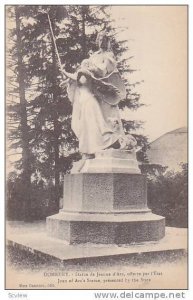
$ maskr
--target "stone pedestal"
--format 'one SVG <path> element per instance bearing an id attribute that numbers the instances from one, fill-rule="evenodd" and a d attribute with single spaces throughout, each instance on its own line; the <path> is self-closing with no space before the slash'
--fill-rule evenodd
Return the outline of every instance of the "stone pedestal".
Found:
<path id="1" fill-rule="evenodd" d="M 133 154 L 130 155 L 130 163 L 127 158 L 128 153 L 119 153 L 121 150 L 111 150 L 111 156 L 108 152 L 108 157 L 103 153 L 94 159 L 87 161 L 86 173 L 84 164 L 81 173 L 75 172 L 64 177 L 64 186 L 63 207 L 58 214 L 51 216 L 47 218 L 47 231 L 50 236 L 68 241 L 70 243 L 89 243 L 120 244 L 137 243 L 147 241 L 159 240 L 165 236 L 165 218 L 151 213 L 151 211 L 147 206 L 147 193 L 146 180 L 145 176 L 139 173 L 139 169 Z M 125 170 L 134 168 L 135 173 L 126 173 Z M 108 171 L 112 166 L 116 166 L 114 171 Z M 100 172 L 102 165 L 106 172 L 106 173 Z M 98 160 L 104 161 L 104 166 L 101 162 L 97 164 Z M 116 160 L 122 160 L 120 165 Z M 113 163 L 108 163 L 110 159 Z M 125 172 L 120 172 L 122 168 Z M 93 169 L 96 173 L 92 173 Z"/>

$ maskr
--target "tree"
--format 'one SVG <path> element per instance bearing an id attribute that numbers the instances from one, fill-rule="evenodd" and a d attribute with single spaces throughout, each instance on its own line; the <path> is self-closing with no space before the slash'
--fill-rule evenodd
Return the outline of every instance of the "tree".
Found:
<path id="1" fill-rule="evenodd" d="M 28 124 L 27 115 L 26 89 L 27 82 L 25 78 L 25 67 L 23 57 L 23 45 L 21 31 L 21 25 L 20 12 L 19 8 L 15 5 L 15 29 L 13 33 L 15 36 L 15 43 L 12 49 L 13 53 L 13 57 L 16 57 L 16 64 L 14 68 L 15 75 L 16 73 L 15 81 L 18 85 L 14 87 L 13 93 L 18 93 L 19 102 L 17 104 L 9 106 L 9 114 L 13 117 L 12 122 L 15 117 L 15 113 L 19 119 L 19 123 L 18 127 L 13 129 L 12 134 L 10 137 L 15 138 L 16 142 L 12 144 L 13 148 L 21 147 L 22 151 L 21 166 L 22 171 L 21 176 L 21 180 L 23 189 L 23 193 L 25 196 L 25 202 L 23 198 L 24 212 L 23 210 L 25 220 L 30 220 L 31 204 L 31 174 L 32 176 L 30 159 L 31 155 L 29 142 L 30 143 L 28 132 L 29 128 Z M 16 134 L 16 129 L 18 131 Z M 19 136 L 20 140 L 18 141 Z"/>

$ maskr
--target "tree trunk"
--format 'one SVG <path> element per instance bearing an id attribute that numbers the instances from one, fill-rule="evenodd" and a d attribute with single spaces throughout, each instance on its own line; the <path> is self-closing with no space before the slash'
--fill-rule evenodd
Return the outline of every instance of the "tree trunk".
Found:
<path id="1" fill-rule="evenodd" d="M 23 62 L 22 57 L 22 43 L 20 27 L 20 14 L 19 7 L 15 5 L 16 27 L 16 31 L 17 39 L 16 46 L 17 44 L 18 62 L 18 76 L 19 90 L 19 94 L 21 110 L 21 117 L 20 122 L 21 128 L 22 150 L 22 163 L 23 171 L 22 176 L 23 188 L 23 192 L 24 198 L 23 196 L 24 215 L 23 217 L 25 221 L 30 221 L 31 217 L 31 171 L 30 160 L 29 137 L 29 130 L 27 122 L 27 112 L 25 94 L 25 82 L 24 78 L 25 78 Z"/>

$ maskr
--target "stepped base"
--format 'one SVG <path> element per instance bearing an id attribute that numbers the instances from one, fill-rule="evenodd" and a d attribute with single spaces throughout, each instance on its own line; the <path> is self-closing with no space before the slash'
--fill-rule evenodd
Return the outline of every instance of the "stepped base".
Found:
<path id="1" fill-rule="evenodd" d="M 105 149 L 107 150 L 102 150 L 96 153 L 94 159 L 80 160 L 77 162 L 73 162 L 73 167 L 71 171 L 71 174 L 82 173 L 114 173 L 139 174 L 141 173 L 138 164 L 136 157 L 136 152 L 127 150 L 113 149 Z"/>
<path id="2" fill-rule="evenodd" d="M 165 218 L 147 211 L 147 212 L 124 213 L 120 214 L 90 213 L 69 213 L 61 212 L 47 218 L 47 231 L 49 236 L 64 240 L 71 244 L 78 243 L 114 244 L 126 244 L 143 242 L 148 241 L 156 241 L 162 239 L 165 234 Z"/>

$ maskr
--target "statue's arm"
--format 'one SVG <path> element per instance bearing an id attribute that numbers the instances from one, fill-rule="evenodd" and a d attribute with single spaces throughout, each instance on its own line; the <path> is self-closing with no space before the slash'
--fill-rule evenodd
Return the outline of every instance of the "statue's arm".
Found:
<path id="1" fill-rule="evenodd" d="M 63 67 L 62 70 L 63 73 L 66 77 L 76 81 L 77 79 L 77 73 L 71 73 L 67 72 Z"/>

